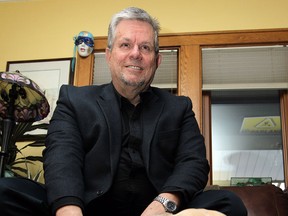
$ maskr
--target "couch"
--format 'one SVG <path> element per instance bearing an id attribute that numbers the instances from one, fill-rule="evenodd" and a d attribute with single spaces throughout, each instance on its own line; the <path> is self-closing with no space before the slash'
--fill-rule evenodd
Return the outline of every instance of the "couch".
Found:
<path id="1" fill-rule="evenodd" d="M 287 189 L 283 191 L 283 190 L 271 184 L 256 186 L 231 186 L 219 187 L 222 189 L 232 191 L 240 197 L 244 203 L 248 211 L 248 216 L 288 216 L 288 194 Z"/>

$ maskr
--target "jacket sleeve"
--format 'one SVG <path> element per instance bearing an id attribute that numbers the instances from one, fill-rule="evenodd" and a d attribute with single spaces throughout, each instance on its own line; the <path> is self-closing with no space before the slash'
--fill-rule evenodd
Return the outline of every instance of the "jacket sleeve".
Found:
<path id="1" fill-rule="evenodd" d="M 163 111 L 156 130 L 153 149 L 159 154 L 155 155 L 151 167 L 152 172 L 154 177 L 154 181 L 159 183 L 160 192 L 181 192 L 184 203 L 188 202 L 198 191 L 203 190 L 207 183 L 210 168 L 206 156 L 206 150 L 203 136 L 202 136 L 192 108 L 192 101 L 187 97 L 177 97 L 177 102 L 173 101 L 170 104 L 169 101 Z M 163 178 L 163 183 L 158 180 Z M 165 167 L 160 170 L 159 167 Z"/>
<path id="2" fill-rule="evenodd" d="M 83 208 L 83 200 L 84 188 L 83 175 L 82 171 L 83 169 L 84 151 L 82 143 L 82 139 L 78 127 L 77 120 L 75 117 L 75 108 L 71 105 L 67 86 L 62 86 L 60 90 L 59 98 L 57 102 L 57 106 L 51 119 L 45 143 L 46 147 L 43 152 L 44 162 L 44 169 L 45 185 L 47 189 L 47 193 L 48 201 L 51 206 L 53 211 L 62 206 L 69 204 L 77 205 Z"/>

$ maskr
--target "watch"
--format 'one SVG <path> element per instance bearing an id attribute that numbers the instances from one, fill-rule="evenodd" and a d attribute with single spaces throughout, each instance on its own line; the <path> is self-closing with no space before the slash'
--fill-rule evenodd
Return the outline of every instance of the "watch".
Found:
<path id="1" fill-rule="evenodd" d="M 177 209 L 177 207 L 176 203 L 166 198 L 159 196 L 158 196 L 153 200 L 160 202 L 164 207 L 166 211 L 167 212 L 172 213 L 176 213 Z"/>

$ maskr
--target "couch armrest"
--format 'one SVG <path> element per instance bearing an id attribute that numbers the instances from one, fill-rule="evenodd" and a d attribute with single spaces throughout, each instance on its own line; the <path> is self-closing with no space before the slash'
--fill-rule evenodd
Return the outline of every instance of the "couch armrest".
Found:
<path id="1" fill-rule="evenodd" d="M 263 185 L 261 186 L 240 186 L 242 187 L 233 186 L 221 187 L 221 189 L 227 190 L 231 191 L 235 193 L 241 198 L 244 203 L 246 207 L 248 212 L 248 216 L 288 216 L 288 194 L 283 192 L 281 189 L 273 185 Z"/>

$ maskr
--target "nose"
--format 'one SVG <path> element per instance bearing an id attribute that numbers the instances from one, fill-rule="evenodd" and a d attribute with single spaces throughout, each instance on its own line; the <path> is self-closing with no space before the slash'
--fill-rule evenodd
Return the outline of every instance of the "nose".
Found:
<path id="1" fill-rule="evenodd" d="M 142 55 L 140 49 L 136 44 L 133 48 L 132 50 L 131 48 L 130 57 L 130 58 L 137 59 L 141 59 L 142 57 Z"/>

